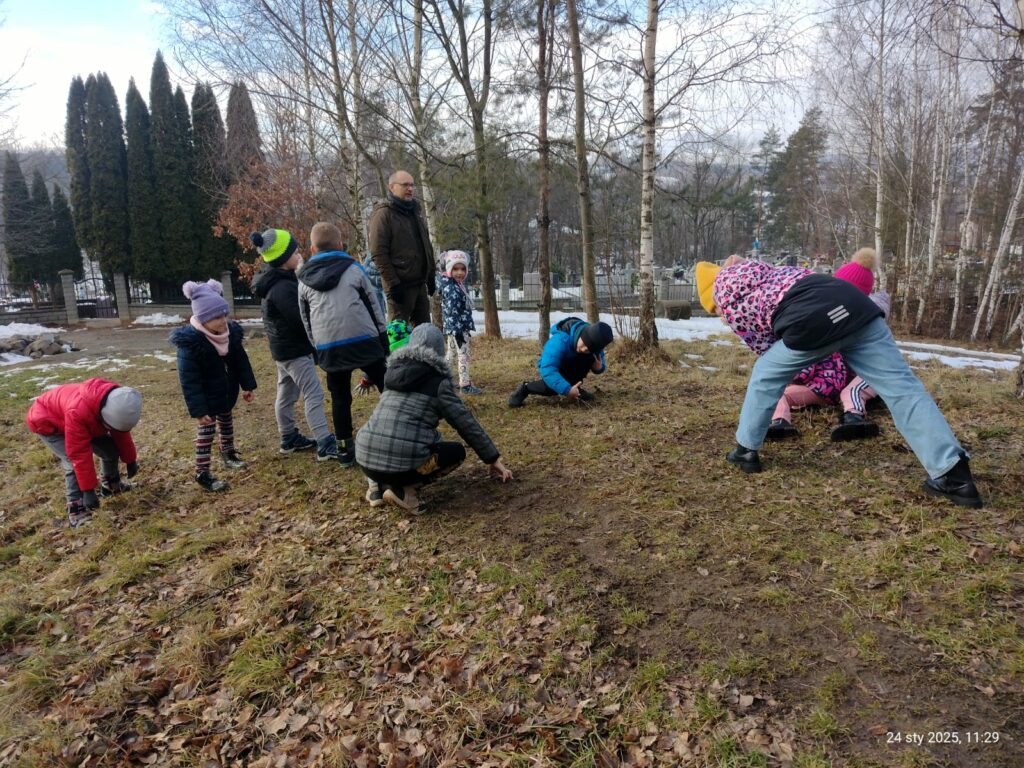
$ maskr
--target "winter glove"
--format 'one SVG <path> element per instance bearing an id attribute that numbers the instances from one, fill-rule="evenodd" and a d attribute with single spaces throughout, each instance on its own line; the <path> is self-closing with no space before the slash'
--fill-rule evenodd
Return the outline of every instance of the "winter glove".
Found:
<path id="1" fill-rule="evenodd" d="M 88 490 L 83 492 L 82 497 L 82 503 L 85 509 L 90 510 L 99 509 L 100 503 L 95 490 Z"/>
<path id="2" fill-rule="evenodd" d="M 129 479 L 134 477 L 138 473 L 139 469 L 139 465 L 137 461 L 132 461 L 134 462 L 130 462 L 126 465 L 127 475 Z"/>
<path id="3" fill-rule="evenodd" d="M 373 386 L 373 385 L 366 377 L 362 377 L 353 389 L 353 395 L 359 396 L 368 395 Z"/>
<path id="4" fill-rule="evenodd" d="M 462 331 L 460 331 L 453 334 L 459 348 L 465 345 L 465 337 Z"/>

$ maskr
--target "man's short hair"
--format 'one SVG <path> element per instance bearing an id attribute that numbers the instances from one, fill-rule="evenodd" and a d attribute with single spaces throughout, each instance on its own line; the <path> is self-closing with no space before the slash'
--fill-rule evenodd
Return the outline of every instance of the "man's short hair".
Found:
<path id="1" fill-rule="evenodd" d="M 407 174 L 411 176 L 408 172 L 402 169 L 397 169 L 389 176 L 388 181 L 388 186 L 397 183 L 397 177 L 401 174 Z"/>
<path id="2" fill-rule="evenodd" d="M 312 227 L 310 235 L 310 240 L 312 247 L 321 252 L 336 250 L 343 250 L 346 246 L 344 237 L 341 230 L 334 224 L 327 222 L 318 222 Z"/>

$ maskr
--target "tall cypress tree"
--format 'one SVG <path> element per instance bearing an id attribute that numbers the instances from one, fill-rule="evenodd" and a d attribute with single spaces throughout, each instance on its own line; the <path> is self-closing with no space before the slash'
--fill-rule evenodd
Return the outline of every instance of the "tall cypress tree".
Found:
<path id="1" fill-rule="evenodd" d="M 91 248 L 92 234 L 92 210 L 90 194 L 90 178 L 86 150 L 86 87 L 81 78 L 76 76 L 72 80 L 68 96 L 65 132 L 66 160 L 70 178 L 70 193 L 75 219 L 75 225 L 78 242 L 87 250 Z"/>
<path id="2" fill-rule="evenodd" d="M 65 195 L 59 186 L 55 184 L 53 188 L 52 201 L 52 214 L 54 229 L 54 250 L 53 263 L 57 272 L 66 269 L 73 270 L 76 279 L 81 279 L 83 272 L 83 261 L 80 247 L 76 237 L 71 208 Z"/>
<path id="3" fill-rule="evenodd" d="M 90 193 L 92 208 L 92 253 L 104 273 L 121 272 L 130 273 L 131 265 L 127 203 L 127 165 L 123 125 L 118 100 L 109 79 L 105 73 L 99 73 L 86 89 L 86 147 L 90 178 Z"/>
<path id="4" fill-rule="evenodd" d="M 200 231 L 203 253 L 203 274 L 219 275 L 222 271 L 231 269 L 241 254 L 237 242 L 226 233 L 218 236 L 213 233 L 220 209 L 227 203 L 228 176 L 225 155 L 225 130 L 213 89 L 208 84 L 198 83 L 192 99 L 193 138 L 196 164 L 196 178 Z"/>
<path id="5" fill-rule="evenodd" d="M 34 253 L 35 275 L 51 285 L 59 281 L 55 257 L 55 238 L 52 206 L 48 189 L 41 173 L 37 168 L 33 173 L 30 203 L 30 222 L 31 228 L 30 247 Z"/>
<path id="6" fill-rule="evenodd" d="M 16 155 L 8 151 L 5 155 L 3 182 L 3 216 L 4 222 L 3 239 L 7 258 L 9 279 L 13 282 L 29 282 L 38 276 L 34 262 L 35 252 L 32 241 L 32 223 L 33 207 L 27 184 Z"/>
<path id="7" fill-rule="evenodd" d="M 143 279 L 160 279 L 178 276 L 165 258 L 160 230 L 159 207 L 155 185 L 150 130 L 149 112 L 133 78 L 129 84 L 126 99 L 127 169 L 128 211 L 130 230 L 130 240 L 133 262 L 133 275 Z"/>
<path id="8" fill-rule="evenodd" d="M 247 175 L 254 164 L 262 163 L 263 157 L 257 120 L 246 85 L 242 82 L 237 82 L 232 85 L 229 95 L 226 120 L 227 125 L 226 154 L 230 179 L 234 182 Z"/>
<path id="9" fill-rule="evenodd" d="M 196 232 L 195 224 L 194 195 L 190 173 L 188 135 L 182 132 L 181 105 L 176 106 L 167 68 L 159 51 L 152 69 L 150 96 L 150 132 L 156 193 L 161 217 L 161 237 L 168 254 L 173 254 L 173 258 L 164 258 L 165 270 L 161 275 L 152 275 L 165 280 L 176 280 L 179 275 L 195 271 L 194 259 Z"/>

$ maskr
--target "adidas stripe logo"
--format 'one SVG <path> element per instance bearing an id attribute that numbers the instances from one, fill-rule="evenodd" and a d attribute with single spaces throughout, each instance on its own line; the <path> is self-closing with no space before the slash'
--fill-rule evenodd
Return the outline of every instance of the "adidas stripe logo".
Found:
<path id="1" fill-rule="evenodd" d="M 846 309 L 844 305 L 839 305 L 827 313 L 833 324 L 836 324 L 849 317 L 850 315 L 849 311 Z"/>

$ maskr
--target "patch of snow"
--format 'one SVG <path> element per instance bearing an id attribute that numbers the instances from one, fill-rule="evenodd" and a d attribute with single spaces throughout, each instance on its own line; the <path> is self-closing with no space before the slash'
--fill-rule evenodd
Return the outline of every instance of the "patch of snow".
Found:
<path id="1" fill-rule="evenodd" d="M 922 361 L 927 360 L 936 360 L 947 366 L 958 369 L 969 368 L 981 368 L 993 370 L 1015 370 L 1020 362 L 1019 358 L 1015 360 L 1003 360 L 983 359 L 978 357 L 964 356 L 953 356 L 907 350 L 903 350 L 904 355 L 910 359 Z"/>
<path id="2" fill-rule="evenodd" d="M 700 369 L 703 370 L 714 372 L 720 370 L 719 368 L 712 366 L 699 366 Z"/>
<path id="3" fill-rule="evenodd" d="M 656 322 L 659 339 L 664 340 L 668 339 L 690 341 L 704 340 L 711 337 L 732 334 L 731 330 L 717 318 L 694 318 L 676 321 L 659 318 Z M 514 338 L 536 339 L 539 331 L 539 320 L 536 312 L 514 311 L 499 311 L 499 319 L 503 337 Z M 579 317 L 582 313 L 551 312 L 552 324 L 571 316 Z M 477 310 L 474 314 L 474 322 L 481 333 L 484 327 L 484 314 Z M 601 313 L 600 319 L 615 328 L 615 317 L 609 313 Z M 636 318 L 627 316 L 626 321 L 636 323 Z"/>
<path id="4" fill-rule="evenodd" d="M 31 362 L 33 358 L 13 353 L 0 353 L 0 365 L 12 365 L 27 362 Z"/>
<path id="5" fill-rule="evenodd" d="M 917 342 L 902 341 L 898 340 L 896 345 L 903 349 L 924 350 L 938 352 L 949 352 L 957 355 L 970 356 L 977 358 L 988 358 L 998 360 L 1010 360 L 1018 363 L 1021 359 L 1019 354 L 1012 354 L 991 352 L 950 346 Z"/>
<path id="6" fill-rule="evenodd" d="M 157 326 L 177 325 L 184 322 L 184 318 L 176 314 L 173 315 L 164 313 L 155 313 L 148 315 L 140 316 L 133 321 L 132 325 Z"/>
<path id="7" fill-rule="evenodd" d="M 714 340 L 709 343 L 713 346 L 718 346 L 731 347 L 736 346 L 736 342 L 729 340 Z"/>
<path id="8" fill-rule="evenodd" d="M 697 360 L 703 360 L 703 355 L 698 354 L 694 353 L 686 353 L 684 356 L 690 359 Z"/>
<path id="9" fill-rule="evenodd" d="M 58 327 L 54 328 L 37 324 L 25 323 L 11 323 L 0 325 L 0 338 L 10 338 L 16 336 L 37 336 L 41 334 L 51 334 L 64 331 L 64 329 Z"/>
<path id="10" fill-rule="evenodd" d="M 169 362 L 176 363 L 177 359 L 175 355 L 168 354 L 163 352 L 158 351 L 153 353 L 150 353 L 146 356 L 155 358 L 160 361 L 165 362 Z"/>
<path id="11" fill-rule="evenodd" d="M 262 319 L 256 318 L 249 318 L 236 321 L 244 327 L 255 326 L 262 326 L 263 324 Z"/>
<path id="12" fill-rule="evenodd" d="M 3 371 L 0 375 L 6 377 L 26 371 L 51 371 L 63 370 L 86 371 L 100 371 L 104 373 L 122 370 L 133 366 L 128 359 L 109 357 L 91 359 L 83 359 L 72 362 L 44 362 L 10 371 Z"/>

